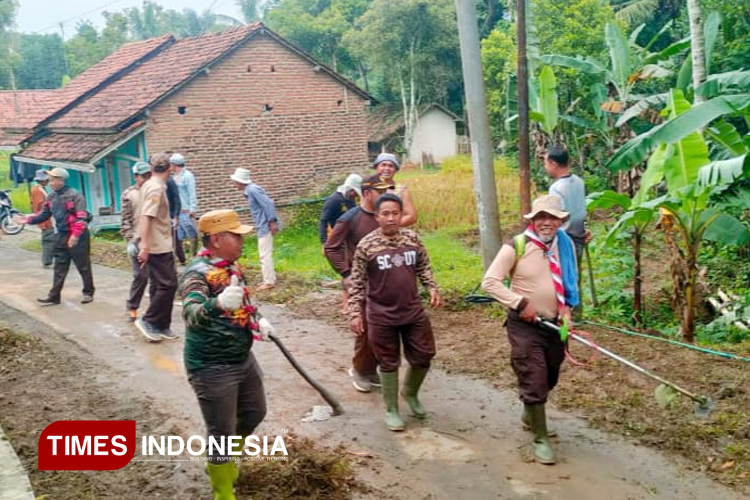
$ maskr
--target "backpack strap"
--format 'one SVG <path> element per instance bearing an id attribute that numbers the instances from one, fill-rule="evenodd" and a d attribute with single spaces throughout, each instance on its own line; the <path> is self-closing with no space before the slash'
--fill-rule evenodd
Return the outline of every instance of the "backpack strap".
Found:
<path id="1" fill-rule="evenodd" d="M 506 287 L 510 287 L 510 282 L 513 276 L 518 261 L 522 258 L 525 253 L 526 241 L 526 237 L 524 233 L 516 235 L 513 239 L 513 244 L 515 252 L 515 257 L 514 262 L 510 270 L 507 278 L 505 283 Z"/>

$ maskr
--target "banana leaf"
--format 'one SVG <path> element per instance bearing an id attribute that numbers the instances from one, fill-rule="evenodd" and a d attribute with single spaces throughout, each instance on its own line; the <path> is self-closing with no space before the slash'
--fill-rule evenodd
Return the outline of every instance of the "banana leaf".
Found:
<path id="1" fill-rule="evenodd" d="M 712 141 L 725 149 L 734 156 L 742 155 L 748 152 L 748 148 L 743 139 L 737 131 L 735 127 L 721 118 L 704 130 L 707 137 Z"/>
<path id="2" fill-rule="evenodd" d="M 557 125 L 559 113 L 558 110 L 558 99 L 556 89 L 556 79 L 553 71 L 550 66 L 546 65 L 542 67 L 539 77 L 539 85 L 540 89 L 538 99 L 538 104 L 537 109 L 542 115 L 541 127 L 547 134 L 552 135 Z"/>

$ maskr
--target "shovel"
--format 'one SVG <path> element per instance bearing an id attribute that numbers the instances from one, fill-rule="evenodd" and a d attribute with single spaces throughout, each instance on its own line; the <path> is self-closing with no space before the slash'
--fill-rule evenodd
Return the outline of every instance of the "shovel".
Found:
<path id="1" fill-rule="evenodd" d="M 268 337 L 275 343 L 282 353 L 300 375 L 313 387 L 332 408 L 332 414 L 336 416 L 344 414 L 344 409 L 334 396 L 305 370 L 296 360 L 283 344 L 279 338 L 272 334 L 268 334 Z"/>
<path id="2" fill-rule="evenodd" d="M 706 416 L 713 410 L 714 404 L 712 400 L 706 396 L 697 395 L 655 374 L 631 361 L 616 354 L 590 341 L 571 331 L 568 335 L 575 340 L 593 349 L 597 350 L 606 356 L 637 371 L 642 374 L 659 382 L 664 386 L 670 389 L 686 396 L 697 403 L 695 413 L 700 416 Z M 560 334 L 560 329 L 557 325 L 545 320 L 539 319 L 538 322 L 544 329 Z M 657 389 L 657 394 L 664 394 L 669 392 L 669 390 L 661 390 L 661 387 Z"/>

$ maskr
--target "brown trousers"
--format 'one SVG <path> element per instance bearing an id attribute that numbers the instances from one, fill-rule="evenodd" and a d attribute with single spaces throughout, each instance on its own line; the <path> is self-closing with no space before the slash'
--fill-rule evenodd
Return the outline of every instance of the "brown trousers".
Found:
<path id="1" fill-rule="evenodd" d="M 173 252 L 159 254 L 150 254 L 147 261 L 150 302 L 149 307 L 142 319 L 163 330 L 170 328 L 174 298 L 178 285 Z"/>
<path id="2" fill-rule="evenodd" d="M 520 320 L 518 314 L 513 311 L 509 311 L 506 326 L 508 337 L 511 347 L 511 365 L 517 377 L 520 398 L 524 404 L 545 404 L 550 391 L 556 386 L 559 379 L 560 367 L 564 359 L 564 352 L 565 346 L 559 336 L 542 329 L 535 325 Z"/>
<path id="3" fill-rule="evenodd" d="M 366 320 L 363 315 L 365 334 L 355 336 L 354 353 L 352 360 L 352 365 L 354 369 L 361 377 L 376 377 L 378 363 L 371 349 L 367 333 L 368 329 L 368 325 Z M 361 311 L 365 311 L 365 305 L 363 302 Z"/>
<path id="4" fill-rule="evenodd" d="M 386 373 L 396 371 L 400 365 L 401 355 L 401 344 L 403 343 L 404 357 L 411 366 L 423 368 L 429 368 L 431 360 L 435 355 L 436 350 L 433 332 L 429 318 L 423 314 L 418 320 L 411 324 L 394 326 L 377 325 L 369 324 L 367 330 L 371 349 L 379 364 L 381 372 Z"/>

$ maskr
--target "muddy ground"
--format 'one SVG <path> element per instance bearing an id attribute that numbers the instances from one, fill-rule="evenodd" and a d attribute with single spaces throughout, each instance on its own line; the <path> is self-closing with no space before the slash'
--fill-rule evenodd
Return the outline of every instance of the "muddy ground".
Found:
<path id="1" fill-rule="evenodd" d="M 605 491 L 609 500 L 674 499 L 737 500 L 748 495 L 748 364 L 708 357 L 660 344 L 595 331 L 595 338 L 604 345 L 716 400 L 716 408 L 707 420 L 698 418 L 684 399 L 671 409 L 659 409 L 651 395 L 655 384 L 602 358 L 586 369 L 566 367 L 563 379 L 552 400 L 551 423 L 561 436 L 555 442 L 560 461 L 555 467 L 543 467 L 530 460 L 529 437 L 518 426 L 519 410 L 498 311 L 486 308 L 432 313 L 438 340 L 436 368 L 425 383 L 423 398 L 431 417 L 424 423 L 407 417 L 407 432 L 396 434 L 383 429 L 381 395 L 354 392 L 346 375 L 352 344 L 343 318 L 337 314 L 340 292 L 333 290 L 304 293 L 292 282 L 282 283 L 276 292 L 263 296 L 262 312 L 274 323 L 291 351 L 344 405 L 347 414 L 324 422 L 301 423 L 302 415 L 322 401 L 291 369 L 275 347 L 264 343 L 253 347 L 264 372 L 270 412 L 258 433 L 273 434 L 285 428 L 314 443 L 293 453 L 300 460 L 321 452 L 324 457 L 315 467 L 331 466 L 330 455 L 348 466 L 356 478 L 344 477 L 342 498 L 392 499 L 512 499 L 598 500 Z M 35 303 L 36 291 L 48 287 L 50 272 L 39 269 L 38 254 L 6 246 L 2 251 L 12 266 L 0 265 L 0 303 L 0 318 L 13 332 L 28 332 L 29 339 L 12 335 L 0 339 L 0 421 L 31 476 L 35 493 L 48 499 L 211 498 L 206 478 L 199 463 L 132 464 L 113 472 L 41 472 L 36 470 L 36 441 L 43 427 L 58 419 L 137 419 L 138 434 L 202 434 L 202 423 L 181 364 L 181 343 L 146 345 L 121 314 L 127 274 L 110 268 L 96 267 L 97 296 L 94 304 L 79 306 L 79 279 L 72 271 L 59 308 L 39 308 Z M 284 485 L 309 474 L 296 468 L 271 476 Z M 287 491 L 253 498 L 303 498 Z M 178 318 L 173 327 L 181 334 Z"/>
<path id="2" fill-rule="evenodd" d="M 614 432 L 667 453 L 693 471 L 707 472 L 714 480 L 745 492 L 750 492 L 750 371 L 750 363 L 704 354 L 654 340 L 639 338 L 583 324 L 580 329 L 591 334 L 596 343 L 697 394 L 709 396 L 716 406 L 706 418 L 695 411 L 696 403 L 682 396 L 668 409 L 661 408 L 653 394 L 658 383 L 602 355 L 592 358 L 591 350 L 571 341 L 571 353 L 576 360 L 589 365 L 580 368 L 567 361 L 563 366 L 560 384 L 553 393 L 550 403 L 560 409 L 572 412 L 587 420 L 592 427 Z M 496 389 L 513 391 L 517 382 L 508 362 L 510 350 L 502 324 L 503 314 L 499 307 L 492 305 L 478 305 L 463 311 L 431 311 L 431 317 L 437 336 L 438 350 L 435 365 L 450 373 L 469 375 L 490 382 Z M 332 293 L 329 297 L 297 301 L 290 309 L 302 317 L 313 316 L 346 327 L 346 319 L 336 312 L 337 299 Z M 738 356 L 750 357 L 750 352 L 736 352 Z"/>

